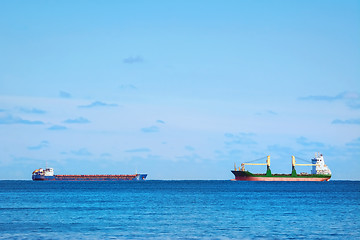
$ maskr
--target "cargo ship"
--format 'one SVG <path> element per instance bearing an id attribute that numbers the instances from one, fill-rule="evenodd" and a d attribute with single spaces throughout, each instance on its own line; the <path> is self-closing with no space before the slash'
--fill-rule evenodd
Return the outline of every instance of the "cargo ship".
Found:
<path id="1" fill-rule="evenodd" d="M 133 180 L 137 181 L 146 180 L 147 174 L 143 174 L 123 175 L 55 175 L 54 172 L 53 168 L 48 168 L 44 169 L 40 168 L 41 169 L 36 169 L 32 174 L 32 180 L 37 181 L 114 181 Z"/>
<path id="2" fill-rule="evenodd" d="M 315 154 L 315 158 L 311 159 L 311 164 L 297 164 L 293 155 L 292 158 L 292 170 L 291 174 L 272 174 L 270 167 L 270 156 L 267 156 L 266 163 L 241 163 L 241 169 L 236 169 L 236 164 L 234 169 L 232 172 L 235 177 L 234 181 L 329 181 L 331 177 L 331 172 L 328 166 L 325 164 L 324 159 L 322 154 Z M 245 170 L 245 165 L 267 165 L 267 170 L 265 174 L 255 174 Z M 297 174 L 295 166 L 312 166 L 311 174 L 303 173 Z"/>

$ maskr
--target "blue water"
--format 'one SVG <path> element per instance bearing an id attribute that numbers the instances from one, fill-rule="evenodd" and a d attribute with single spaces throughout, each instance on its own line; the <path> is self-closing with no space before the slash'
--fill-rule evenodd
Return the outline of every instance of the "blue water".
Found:
<path id="1" fill-rule="evenodd" d="M 156 181 L 134 182 L 44 182 L 22 181 L 0 181 L 0 239 L 201 239 L 360 239 L 360 182 L 343 181 L 317 182 L 243 182 L 221 181 Z"/>

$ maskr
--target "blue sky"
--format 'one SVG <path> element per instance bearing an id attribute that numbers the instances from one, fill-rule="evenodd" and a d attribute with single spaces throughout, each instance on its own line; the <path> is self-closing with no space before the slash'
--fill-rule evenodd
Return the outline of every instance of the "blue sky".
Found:
<path id="1" fill-rule="evenodd" d="M 150 174 L 148 179 L 231 179 L 233 164 L 271 155 L 272 172 L 285 173 L 291 171 L 291 154 L 307 160 L 312 158 L 315 152 L 321 152 L 333 173 L 333 179 L 360 179 L 360 2 L 354 1 L 198 1 L 0 1 L 0 179 L 30 179 L 32 170 L 49 165 L 59 174 L 132 173 L 136 171 Z M 253 172 L 265 172 L 262 167 L 252 167 Z M 303 167 L 298 171 L 309 171 L 310 167 Z"/>

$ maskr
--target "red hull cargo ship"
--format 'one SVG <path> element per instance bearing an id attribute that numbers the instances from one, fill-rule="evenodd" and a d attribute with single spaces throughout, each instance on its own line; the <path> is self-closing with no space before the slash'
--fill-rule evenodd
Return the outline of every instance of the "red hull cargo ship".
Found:
<path id="1" fill-rule="evenodd" d="M 235 177 L 234 181 L 329 181 L 331 177 L 331 171 L 325 163 L 322 154 L 316 154 L 314 159 L 312 159 L 312 164 L 297 164 L 293 155 L 292 158 L 292 174 L 272 174 L 270 167 L 270 156 L 267 156 L 266 163 L 241 163 L 241 169 L 236 169 L 232 171 Z M 267 170 L 265 174 L 255 174 L 245 170 L 245 165 L 267 165 Z M 311 174 L 303 173 L 297 174 L 295 166 L 312 166 Z"/>

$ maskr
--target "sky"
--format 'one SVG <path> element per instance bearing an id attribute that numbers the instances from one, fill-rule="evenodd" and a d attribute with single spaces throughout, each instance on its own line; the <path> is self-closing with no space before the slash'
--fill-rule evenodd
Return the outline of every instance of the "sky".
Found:
<path id="1" fill-rule="evenodd" d="M 334 180 L 360 180 L 360 1 L 320 0 L 282 1 L 278 0 L 256 1 L 183 1 L 136 0 L 128 1 L 29 1 L 5 0 L 0 2 L 0 179 L 13 179 L 30 180 L 32 171 L 38 168 L 53 167 L 56 174 L 121 174 L 146 173 L 151 180 L 227 180 L 233 178 L 233 166 L 270 155 L 272 173 L 291 173 L 291 155 L 299 159 L 311 160 L 317 152 L 322 153 Z M 248 166 L 251 172 L 265 172 L 265 166 Z M 297 172 L 310 172 L 310 167 L 299 167 Z"/>

